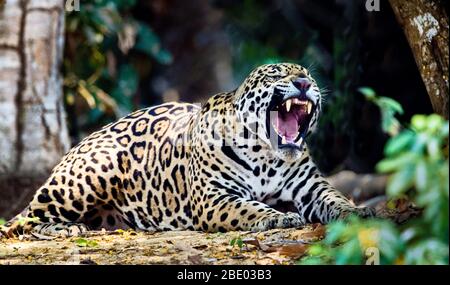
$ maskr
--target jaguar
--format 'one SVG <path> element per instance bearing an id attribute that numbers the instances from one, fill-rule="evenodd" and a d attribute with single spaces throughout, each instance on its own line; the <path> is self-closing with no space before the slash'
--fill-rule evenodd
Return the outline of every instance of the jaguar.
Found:
<path id="1" fill-rule="evenodd" d="M 308 223 L 327 223 L 353 213 L 365 217 L 374 215 L 373 209 L 356 205 L 329 184 L 314 163 L 305 140 L 315 130 L 322 108 L 322 96 L 319 86 L 306 68 L 293 63 L 264 64 L 253 70 L 236 90 L 213 95 L 204 105 L 170 102 L 136 111 L 89 135 L 69 151 L 55 167 L 46 181 L 36 192 L 32 200 L 22 213 L 2 227 L 3 234 L 10 236 L 22 233 L 30 233 L 36 236 L 77 236 L 91 230 L 133 229 L 146 231 L 185 230 L 196 230 L 210 232 L 238 230 L 261 231 L 276 228 L 301 227 Z M 291 204 L 290 211 L 280 211 L 280 205 Z"/>

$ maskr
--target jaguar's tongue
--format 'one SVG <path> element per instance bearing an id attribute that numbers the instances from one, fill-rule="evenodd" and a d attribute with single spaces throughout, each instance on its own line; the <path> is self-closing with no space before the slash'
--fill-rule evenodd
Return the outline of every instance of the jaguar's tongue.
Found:
<path id="1" fill-rule="evenodd" d="M 276 123 L 276 127 L 278 134 L 278 135 L 282 137 L 282 140 L 286 140 L 287 141 L 282 143 L 293 143 L 298 134 L 300 127 L 298 119 L 298 114 L 292 110 L 291 112 L 287 112 L 279 111 L 278 114 Z"/>
<path id="2" fill-rule="evenodd" d="M 304 132 L 307 130 L 312 111 L 313 105 L 310 101 L 293 98 L 294 99 L 289 99 L 278 105 L 275 109 L 277 113 L 273 120 L 272 118 L 272 124 L 277 134 L 281 140 L 281 144 L 290 144 L 295 143 L 295 141 L 298 137 L 300 132 Z"/>

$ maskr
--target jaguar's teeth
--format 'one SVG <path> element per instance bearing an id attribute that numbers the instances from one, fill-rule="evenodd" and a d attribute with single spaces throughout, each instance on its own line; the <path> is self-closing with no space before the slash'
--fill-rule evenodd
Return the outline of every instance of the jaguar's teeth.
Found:
<path id="1" fill-rule="evenodd" d="M 286 111 L 289 112 L 291 107 L 291 100 L 290 99 L 286 101 Z"/>
<path id="2" fill-rule="evenodd" d="M 307 114 L 309 115 L 311 113 L 312 109 L 312 103 L 309 101 L 308 100 L 307 107 Z"/>
<path id="3" fill-rule="evenodd" d="M 286 144 L 287 142 L 286 137 L 282 136 L 282 141 L 281 139 L 282 144 Z"/>
<path id="4" fill-rule="evenodd" d="M 299 145 L 301 145 L 303 141 L 303 137 L 300 137 L 298 144 Z"/>

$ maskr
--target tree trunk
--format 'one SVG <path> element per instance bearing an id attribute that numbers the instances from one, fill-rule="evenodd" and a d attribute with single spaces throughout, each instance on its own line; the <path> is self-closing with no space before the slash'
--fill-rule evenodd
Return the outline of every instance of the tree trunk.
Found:
<path id="1" fill-rule="evenodd" d="M 444 6 L 444 1 L 434 0 L 389 0 L 398 21 L 403 28 L 425 85 L 433 107 L 434 111 L 448 119 L 449 111 L 448 107 L 449 93 L 449 80 L 448 76 L 449 66 L 449 51 L 448 47 L 449 33 L 449 25 L 448 16 Z"/>
<path id="2" fill-rule="evenodd" d="M 69 142 L 63 105 L 60 66 L 63 52 L 64 12 L 64 0 L 8 0 L 0 6 L 0 216 L 7 217 L 17 212 L 28 200 L 32 193 L 46 177 L 52 168 L 69 148 Z"/>

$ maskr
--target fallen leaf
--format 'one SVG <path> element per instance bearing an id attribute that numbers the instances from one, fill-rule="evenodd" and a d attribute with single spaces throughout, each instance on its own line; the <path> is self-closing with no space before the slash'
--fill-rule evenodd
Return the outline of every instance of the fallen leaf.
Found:
<path id="1" fill-rule="evenodd" d="M 270 247 L 266 245 L 259 242 L 258 238 L 254 238 L 252 239 L 245 239 L 242 241 L 246 244 L 253 245 L 262 250 L 265 251 Z"/>
<path id="2" fill-rule="evenodd" d="M 306 232 L 303 236 L 304 238 L 317 239 L 322 239 L 325 235 L 326 231 L 326 227 L 324 225 L 317 223 L 312 225 L 312 231 Z"/>
<path id="3" fill-rule="evenodd" d="M 278 246 L 271 247 L 266 251 L 269 252 L 277 252 L 282 255 L 295 259 L 297 259 L 301 257 L 305 254 L 308 247 L 308 245 L 298 243 L 300 244 L 289 244 Z"/>
<path id="4" fill-rule="evenodd" d="M 321 224 L 316 223 L 318 224 L 314 224 L 310 227 L 297 230 L 291 233 L 290 233 L 289 237 L 294 240 L 301 241 L 304 243 L 308 243 L 322 239 L 325 236 L 326 232 L 326 227 Z"/>

